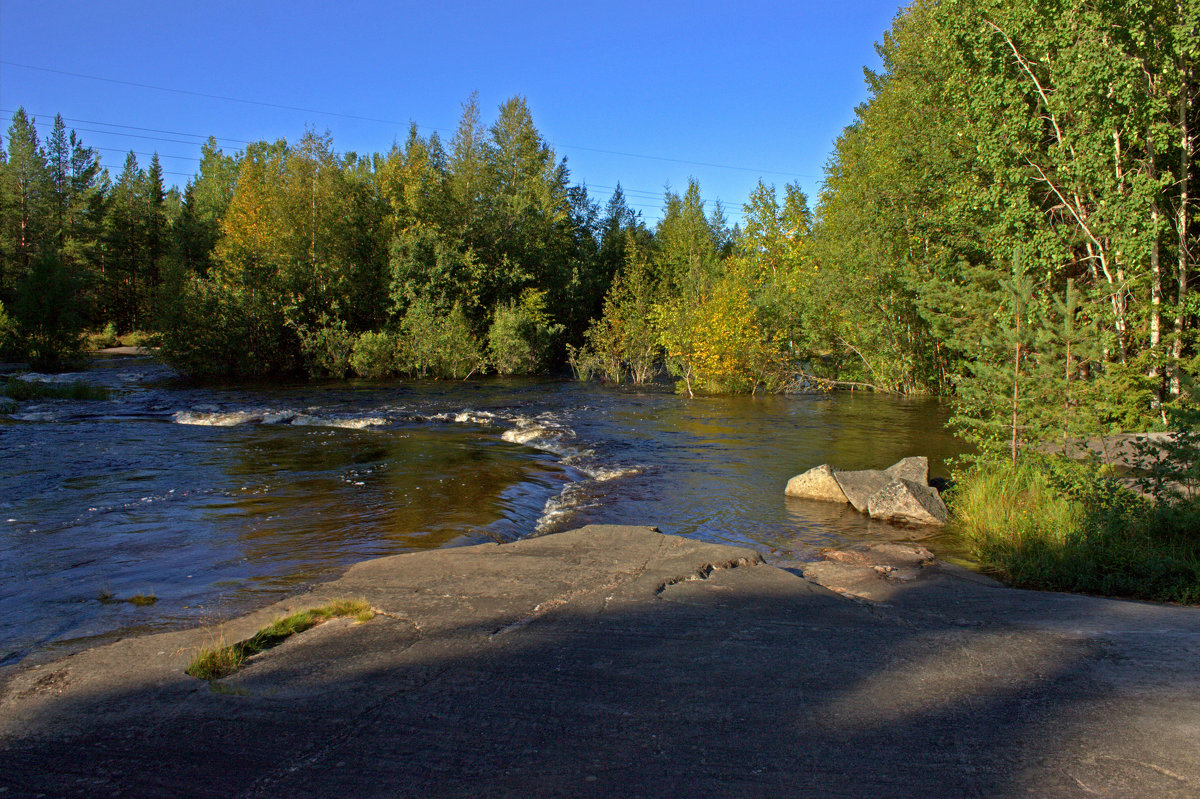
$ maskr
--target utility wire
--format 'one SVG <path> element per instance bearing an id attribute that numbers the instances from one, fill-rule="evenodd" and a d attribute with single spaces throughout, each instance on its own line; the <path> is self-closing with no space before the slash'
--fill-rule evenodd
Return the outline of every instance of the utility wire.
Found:
<path id="1" fill-rule="evenodd" d="M 37 71 L 140 88 L 231 102 L 335 117 L 382 124 L 402 126 L 408 123 L 385 119 L 228 96 L 122 80 L 32 65 L 1 59 L 0 64 Z M 681 164 L 799 178 L 817 178 L 818 176 L 732 165 L 626 152 L 585 146 L 546 142 L 556 149 L 577 150 L 632 158 L 636 158 Z M 450 129 L 419 125 L 420 128 L 449 134 Z"/>
<path id="2" fill-rule="evenodd" d="M 126 130 L 135 130 L 208 139 L 206 135 L 91 120 L 63 117 L 64 122 L 81 122 L 88 124 L 119 128 Z M 120 136 L 196 146 L 202 142 L 167 138 L 91 128 L 71 127 L 74 132 L 85 132 L 103 135 Z M 630 200 L 642 199 L 659 200 L 665 198 L 665 192 L 659 192 L 623 187 L 622 192 Z M 583 181 L 588 189 L 606 190 L 611 194 L 617 187 Z M 203 160 L 192 156 L 171 155 L 159 153 L 160 157 L 196 161 Z M 245 144 L 250 142 L 229 137 L 211 136 L 217 140 Z M 97 146 L 96 149 L 118 152 L 129 152 L 123 149 Z M 16 113 L 15 109 L 0 108 L 0 114 L 9 114 Z M 28 111 L 34 118 L 50 116 Z M 628 202 L 631 207 L 652 207 Z M 152 155 L 139 151 L 133 151 L 139 155 Z"/>
<path id="3" fill-rule="evenodd" d="M 192 137 L 206 140 L 212 138 L 221 141 L 226 141 L 244 145 L 252 143 L 244 140 L 206 134 L 195 134 L 184 132 L 167 130 L 100 121 L 63 117 L 64 122 L 73 122 L 149 132 Z M 26 111 L 33 117 L 50 118 L 55 115 L 42 114 Z M 15 114 L 17 109 L 0 108 L 0 114 Z M 194 144 L 197 142 L 185 142 L 189 144 Z"/>
<path id="4" fill-rule="evenodd" d="M 151 153 L 129 149 L 110 147 L 94 146 L 91 149 L 127 154 L 131 152 L 137 155 L 151 158 L 156 155 L 160 158 L 167 158 L 200 162 L 200 158 L 188 156 L 179 156 L 159 153 L 157 152 Z"/>

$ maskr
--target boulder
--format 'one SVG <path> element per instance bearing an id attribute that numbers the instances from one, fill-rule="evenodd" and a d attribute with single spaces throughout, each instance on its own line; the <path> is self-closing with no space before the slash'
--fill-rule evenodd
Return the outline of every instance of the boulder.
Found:
<path id="1" fill-rule="evenodd" d="M 845 503 L 848 499 L 836 480 L 834 469 L 827 464 L 823 464 L 791 478 L 788 482 L 785 489 L 785 495 L 803 499 Z"/>
<path id="2" fill-rule="evenodd" d="M 869 499 L 894 479 L 885 472 L 877 470 L 847 471 L 840 471 L 835 470 L 834 475 L 838 484 L 849 502 L 860 512 L 867 512 Z"/>
<path id="3" fill-rule="evenodd" d="M 928 525 L 943 525 L 947 523 L 949 516 L 945 505 L 935 489 L 913 481 L 901 478 L 892 481 L 870 498 L 868 512 L 872 518 L 888 521 Z"/>
<path id="4" fill-rule="evenodd" d="M 905 479 L 923 485 L 929 484 L 929 477 L 928 458 L 924 456 L 914 456 L 905 458 L 885 470 L 886 474 L 895 479 Z"/>

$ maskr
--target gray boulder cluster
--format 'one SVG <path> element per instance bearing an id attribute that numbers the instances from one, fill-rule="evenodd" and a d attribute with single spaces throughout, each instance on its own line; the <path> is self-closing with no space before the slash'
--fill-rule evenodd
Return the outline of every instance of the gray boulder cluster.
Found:
<path id="1" fill-rule="evenodd" d="M 824 463 L 790 479 L 784 492 L 788 496 L 811 500 L 846 503 L 876 519 L 893 522 L 927 525 L 944 525 L 948 520 L 948 511 L 937 490 L 929 486 L 927 457 L 907 457 L 885 470 L 840 471 Z"/>

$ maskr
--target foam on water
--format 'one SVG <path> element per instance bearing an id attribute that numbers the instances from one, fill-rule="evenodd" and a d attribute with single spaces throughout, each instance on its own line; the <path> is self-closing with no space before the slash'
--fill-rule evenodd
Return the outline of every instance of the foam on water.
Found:
<path id="1" fill-rule="evenodd" d="M 364 429 L 370 427 L 380 427 L 388 424 L 387 420 L 380 417 L 356 417 L 334 418 L 303 414 L 296 414 L 289 423 L 295 426 L 306 426 L 333 427 L 349 429 Z"/>
<path id="2" fill-rule="evenodd" d="M 593 494 L 596 485 L 640 473 L 639 467 L 611 465 L 599 462 L 596 450 L 580 441 L 576 432 L 559 413 L 546 412 L 533 416 L 516 413 L 465 410 L 445 412 L 426 417 L 430 420 L 506 428 L 499 434 L 502 440 L 554 455 L 577 478 L 567 483 L 558 494 L 548 498 L 535 525 L 535 532 L 539 534 L 559 529 L 576 511 L 595 503 Z"/>
<path id="3" fill-rule="evenodd" d="M 266 412 L 260 411 L 255 412 L 249 411 L 215 412 L 200 411 L 177 411 L 172 417 L 175 422 L 181 424 L 201 426 L 229 427 L 252 423 L 259 423 L 263 421 Z"/>
<path id="4" fill-rule="evenodd" d="M 76 372 L 53 374 L 49 374 L 33 372 L 28 372 L 16 375 L 17 379 L 27 382 L 36 383 L 64 383 L 87 382 L 95 376 L 84 372 Z"/>
<path id="5" fill-rule="evenodd" d="M 428 421 L 450 422 L 460 424 L 472 424 L 484 426 L 491 426 L 497 423 L 497 414 L 485 411 L 477 411 L 469 409 L 459 411 L 449 412 L 443 412 L 426 416 L 417 415 L 418 418 Z"/>
<path id="6" fill-rule="evenodd" d="M 507 410 L 479 410 L 468 408 L 427 413 L 409 411 L 397 406 L 375 407 L 375 414 L 339 415 L 315 406 L 304 411 L 276 408 L 224 409 L 207 404 L 175 412 L 171 418 L 178 424 L 225 427 L 253 424 L 340 428 L 357 430 L 383 427 L 398 421 L 471 425 L 485 428 L 490 432 L 498 431 L 501 440 L 552 455 L 566 470 L 569 480 L 558 493 L 547 500 L 535 525 L 536 532 L 546 532 L 561 526 L 576 511 L 595 502 L 596 486 L 640 473 L 641 468 L 603 462 L 594 448 L 579 440 L 577 433 L 568 423 L 568 413 L 548 411 L 533 415 Z M 381 410 L 388 415 L 377 415 Z"/>
<path id="7" fill-rule="evenodd" d="M 14 414 L 9 417 L 15 420 L 30 422 L 52 422 L 61 420 L 67 415 L 65 412 L 47 411 L 28 411 Z"/>
<path id="8" fill-rule="evenodd" d="M 384 426 L 389 423 L 387 419 L 377 416 L 326 416 L 289 410 L 268 410 L 264 409 L 225 411 L 219 411 L 207 406 L 198 406 L 192 410 L 175 412 L 171 417 L 175 423 L 202 426 L 227 427 L 249 424 L 309 426 L 360 429 Z"/>

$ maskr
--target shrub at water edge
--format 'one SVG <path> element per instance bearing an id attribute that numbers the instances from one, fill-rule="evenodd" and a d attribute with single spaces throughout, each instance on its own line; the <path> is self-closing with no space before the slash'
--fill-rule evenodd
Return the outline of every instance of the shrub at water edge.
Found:
<path id="1" fill-rule="evenodd" d="M 1200 504 L 1193 500 L 1152 502 L 1135 494 L 1094 465 L 1030 455 L 1014 464 L 1008 461 L 978 461 L 960 478 L 950 498 L 955 526 L 985 570 L 1015 586 L 1184 603 L 1200 603 Z"/>

